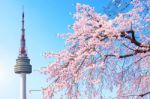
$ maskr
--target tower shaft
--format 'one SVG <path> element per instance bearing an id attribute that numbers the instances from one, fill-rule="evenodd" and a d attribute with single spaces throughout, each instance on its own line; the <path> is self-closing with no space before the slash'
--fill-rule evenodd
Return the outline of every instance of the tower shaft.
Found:
<path id="1" fill-rule="evenodd" d="M 21 73 L 23 74 L 19 74 L 21 75 L 20 82 L 20 99 L 26 99 L 26 74 L 25 73 Z"/>

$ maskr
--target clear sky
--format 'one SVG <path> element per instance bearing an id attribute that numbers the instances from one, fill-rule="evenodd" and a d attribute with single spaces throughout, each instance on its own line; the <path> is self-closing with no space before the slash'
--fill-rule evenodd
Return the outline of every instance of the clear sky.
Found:
<path id="1" fill-rule="evenodd" d="M 50 60 L 45 59 L 42 55 L 47 51 L 51 51 L 56 52 L 64 48 L 64 40 L 55 36 L 59 33 L 65 33 L 69 30 L 66 28 L 74 22 L 74 20 L 70 14 L 75 12 L 75 7 L 76 3 L 87 4 L 91 5 L 91 6 L 95 7 L 96 11 L 101 12 L 102 12 L 103 8 L 103 7 L 107 2 L 109 0 L 0 0 L 0 99 L 19 99 L 19 75 L 14 74 L 14 66 L 16 63 L 16 59 L 18 55 L 19 51 L 20 43 L 21 27 L 21 23 L 22 5 L 24 5 L 25 13 L 25 17 L 26 41 L 27 45 L 28 55 L 31 60 L 31 63 L 33 67 L 33 70 L 37 70 L 41 67 L 43 67 L 47 66 Z M 42 99 L 42 93 L 40 92 L 34 92 L 31 94 L 29 94 L 29 89 L 38 90 L 47 85 L 46 81 L 46 77 L 38 72 L 34 71 L 32 74 L 28 75 L 27 84 L 27 95 L 28 99 Z"/>

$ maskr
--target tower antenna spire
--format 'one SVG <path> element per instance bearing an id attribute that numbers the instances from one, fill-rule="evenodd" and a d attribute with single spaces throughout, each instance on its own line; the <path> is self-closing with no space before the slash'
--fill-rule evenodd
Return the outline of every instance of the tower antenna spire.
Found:
<path id="1" fill-rule="evenodd" d="M 22 27 L 21 31 L 22 29 L 21 40 L 21 49 L 20 54 L 22 54 L 26 55 L 25 40 L 25 33 L 24 20 L 24 8 L 23 6 L 22 19 Z"/>
<path id="2" fill-rule="evenodd" d="M 25 31 L 24 26 L 24 6 L 22 6 L 22 32 L 25 32 L 24 29 Z"/>

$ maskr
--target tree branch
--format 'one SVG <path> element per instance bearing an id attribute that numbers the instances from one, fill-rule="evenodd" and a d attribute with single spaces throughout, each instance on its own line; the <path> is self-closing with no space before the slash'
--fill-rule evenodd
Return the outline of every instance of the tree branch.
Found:
<path id="1" fill-rule="evenodd" d="M 145 97 L 143 96 L 150 94 L 150 90 L 149 92 L 142 94 L 138 95 L 141 97 Z"/>
<path id="2" fill-rule="evenodd" d="M 136 40 L 135 33 L 133 30 L 129 30 L 131 31 L 128 31 L 124 32 L 126 31 L 121 32 L 121 35 L 119 36 L 126 38 L 132 42 L 130 43 L 134 43 L 136 46 L 140 47 L 147 48 L 150 50 L 150 45 L 145 45 L 140 42 Z M 127 35 L 127 34 L 131 33 L 131 36 Z"/>

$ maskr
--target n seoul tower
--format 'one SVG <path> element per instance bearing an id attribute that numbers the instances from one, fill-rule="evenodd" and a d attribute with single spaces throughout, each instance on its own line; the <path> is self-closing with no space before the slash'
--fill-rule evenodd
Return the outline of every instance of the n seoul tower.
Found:
<path id="1" fill-rule="evenodd" d="M 16 60 L 16 64 L 14 70 L 15 73 L 20 75 L 21 76 L 20 83 L 20 99 L 26 99 L 26 75 L 31 73 L 32 71 L 32 67 L 30 63 L 30 60 L 27 55 L 25 44 L 25 35 L 24 20 L 24 12 L 23 10 L 22 17 L 22 28 L 21 32 L 22 30 L 21 37 L 21 44 L 20 48 L 21 47 L 20 49 L 18 58 Z"/>

